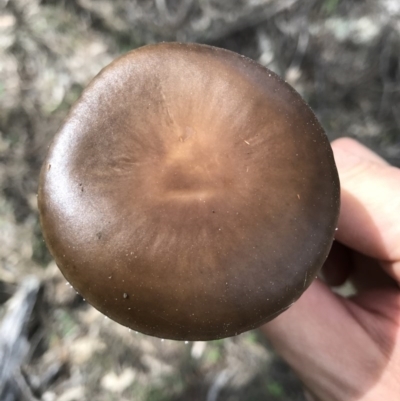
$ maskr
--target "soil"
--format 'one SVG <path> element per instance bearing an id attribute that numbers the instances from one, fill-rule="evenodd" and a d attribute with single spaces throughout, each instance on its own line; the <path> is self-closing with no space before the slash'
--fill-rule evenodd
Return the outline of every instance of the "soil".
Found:
<path id="1" fill-rule="evenodd" d="M 120 54 L 142 45 L 164 40 L 195 41 L 226 48 L 250 57 L 276 72 L 299 91 L 316 113 L 331 140 L 348 135 L 365 143 L 396 166 L 400 166 L 400 4 L 398 0 L 312 0 L 308 1 L 292 0 L 202 0 L 0 0 L 0 316 L 4 313 L 7 300 L 26 276 L 34 275 L 41 280 L 43 288 L 40 337 L 23 369 L 34 399 L 46 401 L 109 400 L 168 401 L 305 400 L 301 384 L 284 362 L 277 356 L 258 331 L 249 332 L 236 337 L 207 343 L 163 341 L 132 332 L 106 319 L 86 303 L 65 281 L 48 252 L 41 235 L 36 200 L 38 174 L 48 146 L 73 103 L 90 80 L 106 65 Z"/>

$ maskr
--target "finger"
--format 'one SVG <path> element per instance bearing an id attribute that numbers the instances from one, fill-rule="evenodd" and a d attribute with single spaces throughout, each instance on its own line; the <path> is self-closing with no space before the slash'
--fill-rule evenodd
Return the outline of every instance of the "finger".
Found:
<path id="1" fill-rule="evenodd" d="M 335 148 L 339 148 L 343 149 L 350 154 L 357 155 L 370 162 L 376 164 L 383 166 L 389 166 L 390 164 L 384 159 L 368 148 L 361 144 L 357 141 L 347 137 L 343 137 L 334 141 L 331 145 Z M 342 162 L 344 163 L 348 163 L 350 168 L 354 161 L 353 159 L 348 159 Z"/>
<path id="2" fill-rule="evenodd" d="M 362 389 L 366 391 L 381 373 L 387 362 L 382 355 L 369 335 L 359 323 L 347 306 L 347 301 L 331 292 L 329 288 L 319 280 L 315 280 L 311 286 L 292 307 L 272 321 L 263 326 L 262 329 L 278 352 L 292 367 L 306 386 L 310 389 L 317 398 L 348 400 L 349 394 L 356 395 L 354 391 Z M 343 366 L 347 371 L 343 375 Z M 344 327 L 346 332 L 352 335 L 344 334 Z"/>
<path id="3" fill-rule="evenodd" d="M 396 282 L 383 270 L 381 265 L 377 260 L 364 255 L 358 252 L 352 250 L 335 240 L 327 259 L 324 264 L 321 271 L 321 277 L 328 285 L 333 287 L 343 285 L 348 278 L 358 292 L 368 290 L 374 288 L 380 288 L 397 287 Z"/>
<path id="4" fill-rule="evenodd" d="M 291 366 L 316 399 L 335 400 L 363 399 L 367 400 L 390 399 L 382 395 L 382 390 L 391 390 L 393 395 L 400 391 L 398 377 L 398 361 L 400 357 L 400 349 L 395 342 L 398 335 L 400 302 L 398 291 L 378 290 L 373 296 L 359 295 L 351 300 L 344 299 L 332 293 L 326 285 L 316 280 L 299 300 L 290 309 L 262 327 L 262 330 L 279 353 Z"/>
<path id="5" fill-rule="evenodd" d="M 373 258 L 383 261 L 388 273 L 400 283 L 400 276 L 400 170 L 390 166 L 381 158 L 362 145 L 353 140 L 345 138 L 332 143 L 333 149 L 341 183 L 341 209 L 336 237 L 341 242 L 347 246 Z"/>

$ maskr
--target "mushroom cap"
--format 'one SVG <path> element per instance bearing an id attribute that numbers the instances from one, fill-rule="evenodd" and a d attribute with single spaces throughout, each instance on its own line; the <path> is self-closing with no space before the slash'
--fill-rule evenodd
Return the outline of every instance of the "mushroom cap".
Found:
<path id="1" fill-rule="evenodd" d="M 209 340 L 231 336 L 256 327 L 278 315 L 296 301 L 313 280 L 329 253 L 338 217 L 340 192 L 339 180 L 330 144 L 316 117 L 297 92 L 272 72 L 249 59 L 229 51 L 198 44 L 164 43 L 142 47 L 121 57 L 102 70 L 80 96 L 54 140 L 41 171 L 38 199 L 42 229 L 49 249 L 65 277 L 90 304 L 112 319 L 137 331 L 162 338 L 182 340 Z"/>

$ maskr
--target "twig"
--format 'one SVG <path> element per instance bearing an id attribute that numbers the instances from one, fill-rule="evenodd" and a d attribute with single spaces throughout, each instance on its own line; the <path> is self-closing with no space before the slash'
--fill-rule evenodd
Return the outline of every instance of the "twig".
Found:
<path id="1" fill-rule="evenodd" d="M 21 365 L 25 362 L 30 349 L 30 344 L 28 338 L 28 328 L 37 299 L 40 287 L 40 283 L 38 279 L 34 277 L 29 277 L 24 280 L 16 293 L 10 300 L 6 314 L 0 326 L 0 399 L 15 400 L 9 397 L 16 392 L 12 388 L 19 382 L 14 379 L 19 377 L 20 373 Z M 20 393 L 25 389 L 19 388 Z"/>
<path id="2" fill-rule="evenodd" d="M 233 372 L 229 371 L 229 369 L 224 369 L 217 375 L 215 380 L 211 386 L 208 392 L 207 396 L 206 401 L 217 401 L 219 394 L 232 377 L 233 376 Z"/>

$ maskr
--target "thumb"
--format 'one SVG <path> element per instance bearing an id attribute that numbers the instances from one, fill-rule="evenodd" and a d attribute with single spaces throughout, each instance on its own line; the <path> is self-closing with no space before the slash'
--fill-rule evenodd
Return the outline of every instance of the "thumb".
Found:
<path id="1" fill-rule="evenodd" d="M 347 138 L 342 138 L 332 143 L 332 145 L 341 183 L 341 206 L 336 239 L 348 247 L 377 260 L 381 261 L 386 270 L 396 281 L 400 283 L 400 223 L 396 220 L 400 214 L 400 170 L 391 166 L 385 161 L 367 148 L 354 140 Z"/>

